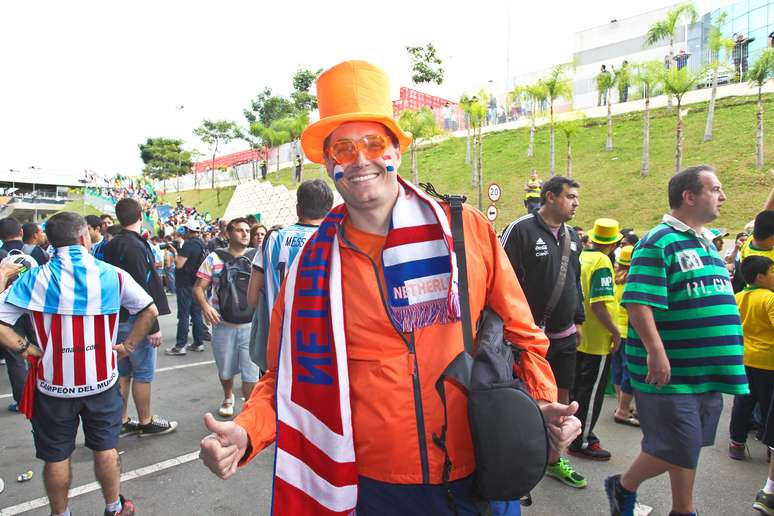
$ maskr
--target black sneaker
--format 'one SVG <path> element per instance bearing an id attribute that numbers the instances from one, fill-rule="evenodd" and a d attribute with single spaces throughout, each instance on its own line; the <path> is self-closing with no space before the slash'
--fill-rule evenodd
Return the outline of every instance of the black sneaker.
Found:
<path id="1" fill-rule="evenodd" d="M 571 448 L 567 451 L 570 455 L 598 461 L 606 461 L 610 460 L 611 456 L 610 452 L 601 447 L 598 441 L 594 441 L 584 448 Z"/>
<path id="2" fill-rule="evenodd" d="M 212 336 L 210 331 L 206 331 L 203 337 L 203 340 L 207 341 L 211 341 L 212 340 Z"/>
<path id="3" fill-rule="evenodd" d="M 761 490 L 757 493 L 754 503 L 751 506 L 762 514 L 769 516 L 774 515 L 774 494 L 768 494 Z"/>
<path id="4" fill-rule="evenodd" d="M 627 491 L 620 485 L 620 475 L 616 475 L 606 478 L 604 483 L 605 487 L 605 491 L 609 501 L 610 511 L 611 516 L 634 516 L 634 511 L 636 503 L 636 492 Z"/>
<path id="5" fill-rule="evenodd" d="M 140 432 L 140 428 L 139 421 L 129 418 L 127 421 L 122 423 L 119 435 L 119 437 L 124 437 L 136 434 Z"/>
<path id="6" fill-rule="evenodd" d="M 134 516 L 136 509 L 134 503 L 130 500 L 126 500 L 123 495 L 119 495 L 122 507 L 122 511 L 112 511 L 104 510 L 104 516 Z"/>
<path id="7" fill-rule="evenodd" d="M 169 422 L 162 418 L 154 415 L 149 423 L 144 425 L 139 423 L 139 438 L 166 434 L 172 432 L 177 428 L 178 424 L 176 421 Z"/>
<path id="8" fill-rule="evenodd" d="M 205 349 L 203 342 L 198 344 L 191 344 L 186 346 L 186 349 L 191 351 L 198 352 L 203 352 Z"/>

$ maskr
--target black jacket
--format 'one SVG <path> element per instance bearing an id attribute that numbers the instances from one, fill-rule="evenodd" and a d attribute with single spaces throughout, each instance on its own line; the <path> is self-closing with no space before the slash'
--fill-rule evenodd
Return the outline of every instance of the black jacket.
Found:
<path id="1" fill-rule="evenodd" d="M 546 333 L 557 333 L 566 329 L 572 324 L 582 324 L 585 318 L 582 300 L 583 296 L 580 278 L 580 264 L 579 257 L 582 250 L 582 245 L 576 232 L 564 223 L 560 229 L 558 241 L 549 227 L 536 211 L 515 220 L 504 231 L 501 237 L 501 242 L 519 280 L 531 309 L 535 321 L 539 323 L 543 317 L 548 300 L 551 295 L 559 273 L 561 258 L 561 243 L 568 233 L 571 240 L 571 250 L 569 266 L 563 291 L 546 325 Z"/>
<path id="2" fill-rule="evenodd" d="M 142 239 L 138 233 L 124 229 L 104 246 L 104 261 L 126 271 L 152 297 L 160 315 L 165 315 L 171 313 L 162 283 L 154 267 L 155 261 L 152 251 L 148 242 Z M 128 320 L 130 314 L 122 307 L 119 321 L 124 322 Z M 160 328 L 157 319 L 153 324 L 149 333 L 157 333 Z"/>

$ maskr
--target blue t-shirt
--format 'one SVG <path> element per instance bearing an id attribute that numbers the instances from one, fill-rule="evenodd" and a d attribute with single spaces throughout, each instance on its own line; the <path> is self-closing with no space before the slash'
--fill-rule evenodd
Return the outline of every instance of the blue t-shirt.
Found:
<path id="1" fill-rule="evenodd" d="M 284 278 L 288 271 L 309 237 L 317 230 L 318 226 L 296 223 L 279 230 L 270 232 L 262 248 L 257 249 L 253 262 L 253 266 L 264 273 L 264 290 L 266 297 L 268 312 L 270 314 Z"/>

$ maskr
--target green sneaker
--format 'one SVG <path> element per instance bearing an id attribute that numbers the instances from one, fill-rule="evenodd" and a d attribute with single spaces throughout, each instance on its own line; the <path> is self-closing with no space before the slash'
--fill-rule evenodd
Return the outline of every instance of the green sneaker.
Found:
<path id="1" fill-rule="evenodd" d="M 752 507 L 762 514 L 769 516 L 774 515 L 774 494 L 768 494 L 761 490 L 757 494 Z"/>
<path id="2" fill-rule="evenodd" d="M 586 479 L 574 470 L 567 459 L 561 456 L 560 458 L 555 464 L 549 464 L 546 473 L 547 475 L 555 478 L 567 485 L 578 489 L 587 487 L 587 483 Z"/>

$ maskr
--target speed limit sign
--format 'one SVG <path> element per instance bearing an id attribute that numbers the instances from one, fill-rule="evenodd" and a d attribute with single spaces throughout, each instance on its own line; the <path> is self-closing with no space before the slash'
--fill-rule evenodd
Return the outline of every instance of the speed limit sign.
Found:
<path id="1" fill-rule="evenodd" d="M 491 183 L 488 188 L 488 197 L 493 203 L 498 201 L 501 196 L 501 190 L 500 186 L 496 183 Z"/>
<path id="2" fill-rule="evenodd" d="M 487 209 L 486 215 L 489 221 L 494 222 L 496 219 L 498 214 L 498 210 L 494 204 L 491 204 Z"/>

